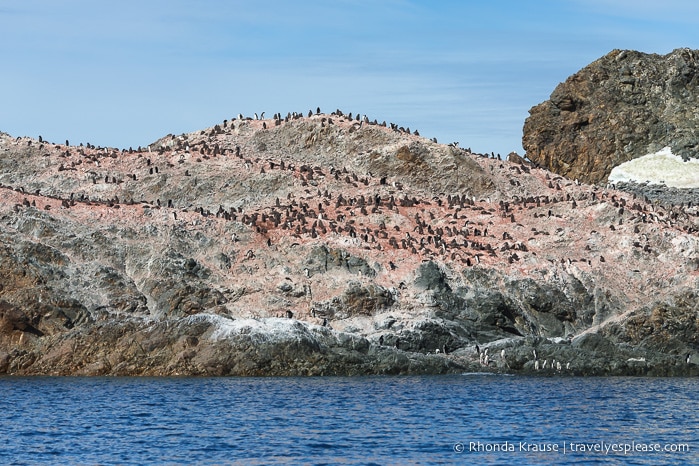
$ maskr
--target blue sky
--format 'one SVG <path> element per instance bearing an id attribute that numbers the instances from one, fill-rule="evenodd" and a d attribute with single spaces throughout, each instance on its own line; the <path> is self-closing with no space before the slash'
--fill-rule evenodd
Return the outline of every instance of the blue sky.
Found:
<path id="1" fill-rule="evenodd" d="M 122 0 L 115 2 L 88 0 L 0 0 L 0 130 L 15 136 L 27 135 L 55 141 L 121 147 L 145 145 L 166 134 L 188 132 L 211 126 L 238 114 L 304 112 L 319 105 L 324 112 L 340 109 L 420 130 L 421 135 L 485 152 L 521 152 L 521 129 L 530 107 L 546 99 L 558 82 L 615 48 L 665 54 L 678 47 L 699 48 L 699 2 L 671 0 L 661 2 L 638 0 L 567 0 L 412 1 L 404 0 L 246 1 Z"/>

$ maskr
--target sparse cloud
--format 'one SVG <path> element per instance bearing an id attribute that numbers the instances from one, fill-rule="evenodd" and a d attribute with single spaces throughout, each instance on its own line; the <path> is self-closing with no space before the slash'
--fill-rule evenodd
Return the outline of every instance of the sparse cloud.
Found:
<path id="1" fill-rule="evenodd" d="M 403 0 L 376 2 L 365 0 L 271 2 L 205 1 L 194 4 L 183 0 L 138 2 L 133 0 L 119 2 L 11 0 L 0 6 L 0 50 L 6 61 L 0 83 L 7 92 L 0 115 L 0 130 L 16 134 L 55 134 L 54 139 L 91 140 L 100 144 L 120 146 L 144 144 L 169 132 L 194 131 L 237 113 L 303 111 L 309 108 L 344 109 L 418 128 L 423 134 L 483 151 L 508 152 L 520 148 L 521 128 L 529 108 L 547 98 L 556 84 L 588 63 L 615 48 L 631 48 L 657 53 L 684 46 L 699 47 L 699 36 L 691 22 L 699 20 L 699 4 L 670 0 L 659 5 L 654 2 L 588 0 L 525 2 L 510 0 L 479 2 Z"/>

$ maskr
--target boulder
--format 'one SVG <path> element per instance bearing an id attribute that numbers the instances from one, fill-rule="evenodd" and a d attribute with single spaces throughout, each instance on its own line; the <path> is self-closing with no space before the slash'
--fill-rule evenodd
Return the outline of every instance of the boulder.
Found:
<path id="1" fill-rule="evenodd" d="M 673 153 L 686 160 L 699 157 L 697 147 L 699 140 L 697 106 L 699 102 L 699 51 L 682 48 L 665 55 L 649 54 L 628 50 L 614 50 L 571 76 L 556 87 L 548 100 L 531 108 L 524 125 L 522 142 L 528 158 L 535 163 L 566 177 L 590 183 L 605 183 L 611 170 L 622 163 L 670 147 Z"/>

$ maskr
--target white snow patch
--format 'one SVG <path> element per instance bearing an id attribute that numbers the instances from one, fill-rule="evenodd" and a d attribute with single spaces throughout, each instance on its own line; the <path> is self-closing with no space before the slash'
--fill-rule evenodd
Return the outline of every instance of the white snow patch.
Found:
<path id="1" fill-rule="evenodd" d="M 622 182 L 648 182 L 652 184 L 662 184 L 669 187 L 682 188 L 699 188 L 699 159 L 691 159 L 686 162 L 672 153 L 670 147 L 666 147 L 660 151 L 631 160 L 613 168 L 608 179 L 609 183 Z"/>

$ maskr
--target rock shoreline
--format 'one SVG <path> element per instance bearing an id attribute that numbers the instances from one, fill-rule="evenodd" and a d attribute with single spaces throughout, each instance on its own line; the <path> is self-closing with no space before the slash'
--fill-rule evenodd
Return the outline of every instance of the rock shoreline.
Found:
<path id="1" fill-rule="evenodd" d="M 269 330 L 265 333 L 246 333 L 243 326 L 240 333 L 223 338 L 209 339 L 216 324 L 206 322 L 205 318 L 218 316 L 202 316 L 194 322 L 188 319 L 147 325 L 125 324 L 121 327 L 108 322 L 79 337 L 83 344 L 76 348 L 75 335 L 67 334 L 48 343 L 50 350 L 39 346 L 33 351 L 16 349 L 9 353 L 0 353 L 0 373 L 12 375 L 109 376 L 346 376 L 469 373 L 486 372 L 491 373 L 547 376 L 698 376 L 699 367 L 692 356 L 688 363 L 685 355 L 670 355 L 617 342 L 608 334 L 603 335 L 592 333 L 570 340 L 558 338 L 528 337 L 509 338 L 484 344 L 458 348 L 452 353 L 427 353 L 402 350 L 374 343 L 365 338 L 291 320 L 284 323 L 295 328 L 294 332 Z M 265 318 L 255 323 L 265 326 Z M 489 355 L 485 361 L 479 353 Z"/>

